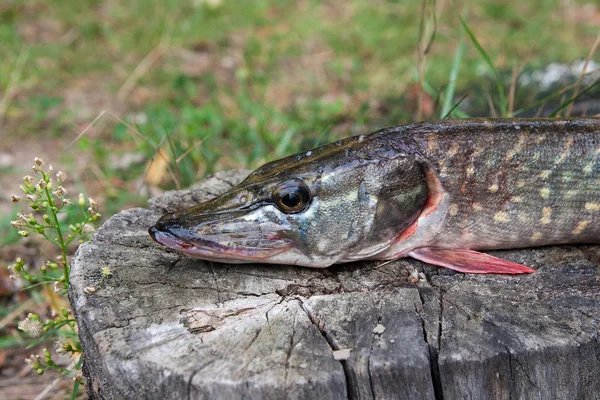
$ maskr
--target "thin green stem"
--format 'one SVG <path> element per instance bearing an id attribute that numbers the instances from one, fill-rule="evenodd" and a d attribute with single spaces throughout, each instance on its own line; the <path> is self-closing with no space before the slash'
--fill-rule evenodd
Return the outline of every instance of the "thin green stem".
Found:
<path id="1" fill-rule="evenodd" d="M 48 200 L 50 212 L 51 213 L 55 223 L 58 236 L 59 246 L 61 249 L 62 256 L 65 286 L 69 286 L 69 275 L 70 269 L 67 260 L 67 256 L 66 245 L 63 236 L 61 228 L 57 216 L 57 208 L 53 200 L 49 190 L 47 186 L 44 189 Z"/>
<path id="2" fill-rule="evenodd" d="M 69 245 L 72 241 L 76 239 L 77 235 L 83 234 L 83 231 L 89 219 L 87 212 L 85 211 L 85 207 L 81 207 L 82 213 L 84 215 L 84 219 L 80 226 L 73 234 L 71 238 L 67 240 L 66 245 Z"/>
<path id="3" fill-rule="evenodd" d="M 46 236 L 45 232 L 40 234 L 47 240 L 60 247 L 60 243 L 53 239 L 47 235 Z M 52 227 L 55 229 L 57 228 Z"/>

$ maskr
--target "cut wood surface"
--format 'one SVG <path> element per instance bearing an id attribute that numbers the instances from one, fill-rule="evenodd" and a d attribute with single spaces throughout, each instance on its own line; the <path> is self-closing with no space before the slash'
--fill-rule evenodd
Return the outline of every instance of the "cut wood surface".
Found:
<path id="1" fill-rule="evenodd" d="M 320 269 L 273 265 L 229 265 L 188 258 L 154 243 L 146 231 L 163 213 L 209 199 L 240 181 L 249 171 L 222 172 L 191 190 L 171 192 L 150 201 L 150 207 L 125 210 L 108 220 L 89 243 L 81 245 L 74 260 L 71 278 L 70 299 L 77 318 L 84 355 L 84 373 L 89 398 L 118 399 L 253 399 L 529 399 L 597 399 L 600 392 L 600 246 L 567 246 L 493 252 L 498 256 L 536 268 L 536 274 L 519 276 L 463 275 L 408 259 L 386 262 L 360 262 Z M 109 267 L 113 276 L 102 276 L 103 267 Z"/>

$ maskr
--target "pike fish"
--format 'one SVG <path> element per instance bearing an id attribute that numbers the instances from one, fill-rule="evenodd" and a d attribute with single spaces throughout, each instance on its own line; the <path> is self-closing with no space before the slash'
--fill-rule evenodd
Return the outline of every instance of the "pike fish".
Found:
<path id="1" fill-rule="evenodd" d="M 265 263 L 288 264 L 319 268 L 359 260 L 388 260 L 411 257 L 427 263 L 467 273 L 530 273 L 535 271 L 526 266 L 498 258 L 480 251 L 578 243 L 600 243 L 600 118 L 576 119 L 471 119 L 416 123 L 349 138 L 265 164 L 253 172 L 241 183 L 218 197 L 190 208 L 164 215 L 149 230 L 150 235 L 160 244 L 193 257 L 229 263 Z"/>

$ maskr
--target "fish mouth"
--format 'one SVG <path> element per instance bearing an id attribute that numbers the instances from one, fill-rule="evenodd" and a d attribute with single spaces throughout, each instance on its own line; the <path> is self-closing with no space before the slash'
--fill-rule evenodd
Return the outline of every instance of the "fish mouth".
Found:
<path id="1" fill-rule="evenodd" d="M 293 247 L 293 242 L 275 237 L 262 240 L 277 241 L 276 247 L 264 248 L 255 247 L 248 245 L 224 245 L 218 242 L 196 236 L 192 238 L 184 238 L 174 233 L 159 222 L 155 225 L 151 226 L 148 230 L 149 234 L 157 243 L 192 257 L 212 261 L 232 263 L 253 263 L 264 262 L 274 256 L 290 249 Z"/>

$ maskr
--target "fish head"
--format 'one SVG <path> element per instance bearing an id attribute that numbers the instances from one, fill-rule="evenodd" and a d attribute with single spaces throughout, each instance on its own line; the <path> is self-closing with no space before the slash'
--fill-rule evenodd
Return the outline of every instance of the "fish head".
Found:
<path id="1" fill-rule="evenodd" d="M 241 183 L 218 197 L 190 208 L 164 215 L 149 231 L 152 237 L 161 244 L 194 257 L 215 261 L 245 263 L 255 262 L 299 265 L 313 267 L 326 267 L 332 264 L 363 258 L 386 249 L 398 234 L 416 219 L 427 198 L 427 186 L 420 163 L 414 156 L 357 144 L 355 140 L 342 141 L 266 164 L 254 171 Z"/>

